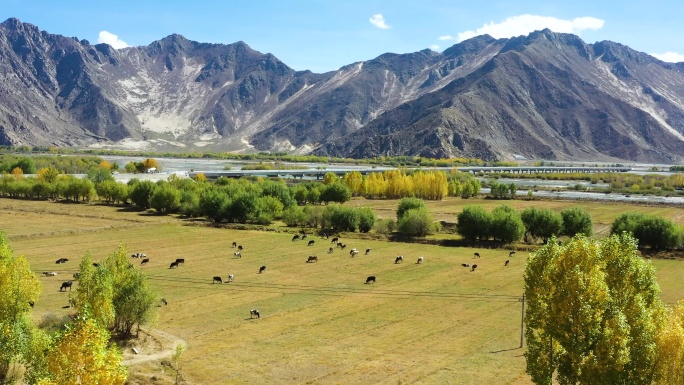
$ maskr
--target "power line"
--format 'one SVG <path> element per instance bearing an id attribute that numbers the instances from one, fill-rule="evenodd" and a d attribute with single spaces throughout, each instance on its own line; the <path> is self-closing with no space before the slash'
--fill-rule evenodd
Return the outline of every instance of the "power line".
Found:
<path id="1" fill-rule="evenodd" d="M 262 292 L 270 292 L 284 294 L 294 292 L 310 292 L 323 295 L 329 295 L 368 294 L 391 298 L 403 298 L 455 299 L 482 300 L 500 302 L 519 302 L 520 296 L 493 294 L 456 293 L 446 292 L 427 292 L 403 290 L 375 289 L 375 288 L 368 290 L 354 288 L 324 287 L 305 285 L 293 285 L 270 283 L 241 283 L 233 282 L 228 285 L 240 291 L 245 291 L 249 289 Z M 208 280 L 196 279 L 195 278 L 169 277 L 150 275 L 149 278 L 156 281 L 168 283 L 174 283 L 174 287 L 193 288 L 200 288 L 209 289 L 215 285 Z"/>

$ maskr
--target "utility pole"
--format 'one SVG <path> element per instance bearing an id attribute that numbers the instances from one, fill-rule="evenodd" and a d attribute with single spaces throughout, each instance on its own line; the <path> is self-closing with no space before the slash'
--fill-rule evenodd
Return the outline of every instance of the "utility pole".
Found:
<path id="1" fill-rule="evenodd" d="M 521 320 L 520 335 L 520 348 L 524 347 L 523 346 L 524 340 L 524 326 L 525 306 L 525 295 L 524 292 L 522 298 L 518 301 L 522 302 Z"/>

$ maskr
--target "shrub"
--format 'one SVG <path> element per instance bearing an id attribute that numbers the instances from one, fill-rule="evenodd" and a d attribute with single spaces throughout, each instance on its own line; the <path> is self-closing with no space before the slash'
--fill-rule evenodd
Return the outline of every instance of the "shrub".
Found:
<path id="1" fill-rule="evenodd" d="M 590 214 L 584 209 L 577 207 L 563 209 L 561 212 L 561 216 L 563 221 L 563 230 L 561 234 L 569 237 L 573 237 L 578 234 L 589 236 L 593 235 L 593 223 Z"/>
<path id="2" fill-rule="evenodd" d="M 403 235 L 423 237 L 439 229 L 435 226 L 434 219 L 424 206 L 419 208 L 410 209 L 404 213 L 397 223 L 397 228 Z"/>
<path id="3" fill-rule="evenodd" d="M 489 236 L 490 227 L 492 218 L 491 214 L 487 212 L 479 206 L 465 206 L 462 212 L 457 217 L 457 224 L 456 229 L 457 233 L 465 239 L 470 241 L 479 240 L 486 240 Z"/>

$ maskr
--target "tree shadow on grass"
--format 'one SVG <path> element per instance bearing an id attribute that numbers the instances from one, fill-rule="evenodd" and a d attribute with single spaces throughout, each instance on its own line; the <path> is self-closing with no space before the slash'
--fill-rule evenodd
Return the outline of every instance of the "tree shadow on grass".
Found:
<path id="1" fill-rule="evenodd" d="M 520 347 L 517 347 L 513 348 L 505 349 L 494 351 L 488 352 L 492 354 L 493 354 L 506 352 L 518 350 L 523 349 Z"/>

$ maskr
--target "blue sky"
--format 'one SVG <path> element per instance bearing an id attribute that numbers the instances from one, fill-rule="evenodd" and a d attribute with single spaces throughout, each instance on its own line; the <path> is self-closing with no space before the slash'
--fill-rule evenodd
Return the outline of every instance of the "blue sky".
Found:
<path id="1" fill-rule="evenodd" d="M 684 0 L 619 1 L 610 0 L 538 1 L 510 0 L 506 1 L 414 0 L 291 0 L 234 0 L 200 1 L 176 0 L 64 1 L 44 0 L 0 0 L 0 20 L 16 17 L 51 33 L 87 39 L 92 43 L 107 42 L 116 47 L 145 45 L 176 32 L 191 40 L 227 44 L 242 40 L 258 51 L 272 53 L 295 70 L 330 71 L 353 62 L 372 59 L 385 52 L 406 53 L 429 48 L 441 51 L 465 38 L 484 33 L 499 37 L 515 36 L 546 27 L 559 32 L 576 33 L 588 43 L 604 40 L 612 40 L 669 61 L 684 61 Z"/>

